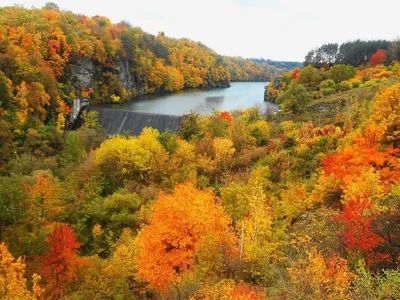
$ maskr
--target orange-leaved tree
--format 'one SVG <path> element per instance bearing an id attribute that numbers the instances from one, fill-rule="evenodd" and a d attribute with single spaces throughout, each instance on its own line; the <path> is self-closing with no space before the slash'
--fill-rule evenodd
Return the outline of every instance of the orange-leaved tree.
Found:
<path id="1" fill-rule="evenodd" d="M 375 142 L 375 138 L 371 138 L 369 134 L 373 135 L 373 133 L 366 132 L 363 136 L 357 135 L 354 139 L 354 144 L 350 146 L 346 146 L 340 149 L 335 153 L 326 157 L 323 162 L 323 167 L 326 175 L 328 176 L 333 175 L 342 181 L 343 186 L 346 186 L 349 181 L 358 176 L 368 169 L 372 168 L 375 173 L 379 174 L 381 181 L 385 186 L 385 190 L 388 191 L 394 183 L 400 182 L 400 161 L 398 157 L 399 150 L 392 147 L 389 147 L 382 151 L 381 151 L 379 143 Z"/>
<path id="2" fill-rule="evenodd" d="M 59 182 L 51 173 L 39 171 L 35 173 L 33 178 L 28 178 L 22 185 L 22 189 L 28 192 L 29 198 L 29 207 L 32 213 L 32 222 L 35 222 L 39 226 L 52 220 L 61 212 L 63 208 L 60 204 L 60 195 L 61 187 Z"/>
<path id="3" fill-rule="evenodd" d="M 395 184 L 400 183 L 400 160 L 398 157 L 399 150 L 390 146 L 383 150 L 380 141 L 382 138 L 382 128 L 370 124 L 365 129 L 363 135 L 354 135 L 353 140 L 354 144 L 344 146 L 335 153 L 325 158 L 323 165 L 326 176 L 332 176 L 340 181 L 342 193 L 342 202 L 343 209 L 334 219 L 342 226 L 341 235 L 348 252 L 354 255 L 361 255 L 367 259 L 368 263 L 373 263 L 387 258 L 377 251 L 377 247 L 381 245 L 384 241 L 382 237 L 378 236 L 374 231 L 373 224 L 376 219 L 377 213 L 382 210 L 382 205 L 381 201 L 384 194 L 389 192 Z"/>
<path id="4" fill-rule="evenodd" d="M 340 233 L 347 251 L 352 255 L 360 256 L 366 259 L 369 264 L 378 262 L 387 258 L 380 252 L 378 247 L 383 244 L 384 240 L 381 236 L 374 232 L 373 222 L 377 219 L 378 213 L 384 209 L 382 201 L 384 198 L 384 184 L 381 180 L 379 173 L 374 173 L 372 168 L 355 177 L 347 185 L 343 191 L 342 200 L 343 211 L 333 218 L 341 225 Z"/>
<path id="5" fill-rule="evenodd" d="M 137 259 L 138 267 L 138 277 L 148 282 L 150 286 L 162 294 L 167 295 L 169 287 L 181 282 L 184 276 L 189 276 L 195 272 L 197 266 L 202 266 L 201 270 L 207 269 L 209 273 L 216 270 L 221 271 L 224 260 L 231 255 L 236 255 L 236 238 L 230 226 L 230 220 L 225 214 L 218 200 L 210 190 L 199 190 L 191 183 L 176 186 L 172 194 L 160 194 L 153 208 L 153 214 L 151 223 L 143 228 L 139 235 L 138 240 L 142 250 Z"/>
<path id="6" fill-rule="evenodd" d="M 86 263 L 79 256 L 78 250 L 81 244 L 76 239 L 74 231 L 66 224 L 59 223 L 55 226 L 52 234 L 48 237 L 49 247 L 48 251 L 38 258 L 40 265 L 40 273 L 46 282 L 46 293 L 51 298 L 59 299 L 64 295 L 67 285 L 77 279 L 77 271 L 83 267 Z"/>

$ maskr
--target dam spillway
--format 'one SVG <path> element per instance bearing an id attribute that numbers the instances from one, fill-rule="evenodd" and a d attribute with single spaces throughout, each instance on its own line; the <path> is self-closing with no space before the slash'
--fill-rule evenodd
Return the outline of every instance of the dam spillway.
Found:
<path id="1" fill-rule="evenodd" d="M 158 130 L 161 133 L 168 129 L 175 133 L 180 130 L 184 116 L 141 112 L 119 109 L 106 108 L 93 106 L 90 106 L 83 109 L 89 111 L 94 111 L 98 112 L 98 122 L 105 130 L 108 136 L 111 136 L 119 134 L 123 134 L 128 131 L 129 131 L 131 135 L 139 135 L 145 127 L 151 127 Z"/>

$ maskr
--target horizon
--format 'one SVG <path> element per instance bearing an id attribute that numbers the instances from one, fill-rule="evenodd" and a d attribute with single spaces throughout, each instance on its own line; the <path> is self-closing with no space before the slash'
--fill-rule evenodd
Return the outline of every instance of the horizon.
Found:
<path id="1" fill-rule="evenodd" d="M 215 3 L 210 0 L 205 0 L 196 9 L 196 13 L 184 2 L 180 0 L 172 0 L 167 3 L 155 0 L 149 0 L 145 2 L 134 1 L 127 4 L 120 0 L 115 0 L 112 6 L 106 3 L 95 3 L 91 0 L 85 2 L 74 0 L 45 1 L 35 0 L 4 0 L 1 7 L 18 5 L 28 8 L 41 8 L 48 2 L 55 2 L 61 10 L 89 16 L 101 15 L 110 19 L 114 24 L 123 21 L 128 21 L 132 26 L 142 28 L 145 32 L 156 35 L 160 32 L 164 32 L 166 36 L 174 38 L 187 38 L 205 45 L 221 55 L 270 59 L 276 61 L 290 61 L 303 62 L 308 51 L 326 43 L 341 43 L 358 39 L 365 40 L 376 40 L 381 39 L 392 40 L 397 39 L 395 9 L 388 12 L 384 16 L 377 13 L 375 7 L 363 1 L 357 0 L 348 4 L 345 0 L 338 0 L 333 7 L 329 7 L 331 13 L 327 16 L 323 14 L 325 8 L 321 6 L 321 1 L 313 0 L 308 0 L 298 3 L 294 0 L 273 1 L 251 0 L 223 0 Z M 276 28 L 265 33 L 264 25 L 268 28 L 268 24 L 263 23 L 265 19 Z M 352 15 L 353 11 L 359 7 L 363 9 L 359 15 Z M 394 7 L 399 6 L 394 0 L 386 0 L 385 3 L 392 3 Z M 129 6 L 123 10 L 113 8 Z M 342 11 L 341 7 L 347 7 L 347 11 Z M 226 25 L 221 30 L 220 23 Z M 369 19 L 375 22 L 364 22 Z M 339 21 L 331 22 L 339 17 Z M 353 26 L 359 23 L 363 26 Z M 205 22 L 201 21 L 206 15 Z"/>

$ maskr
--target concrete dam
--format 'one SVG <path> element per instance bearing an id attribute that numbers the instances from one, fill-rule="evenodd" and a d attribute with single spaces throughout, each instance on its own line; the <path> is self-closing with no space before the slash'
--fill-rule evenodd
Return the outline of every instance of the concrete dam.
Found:
<path id="1" fill-rule="evenodd" d="M 180 130 L 184 116 L 168 115 L 152 113 L 138 112 L 128 110 L 107 108 L 92 106 L 88 106 L 82 109 L 88 111 L 94 111 L 98 112 L 99 118 L 98 120 L 100 125 L 104 128 L 108 136 L 111 136 L 123 133 L 129 131 L 131 135 L 139 135 L 145 127 L 151 127 L 156 129 L 161 133 L 168 129 L 175 133 Z"/>

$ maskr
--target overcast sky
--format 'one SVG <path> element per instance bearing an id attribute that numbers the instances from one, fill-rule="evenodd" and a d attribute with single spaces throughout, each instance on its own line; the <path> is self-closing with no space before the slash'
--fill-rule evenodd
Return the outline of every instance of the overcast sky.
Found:
<path id="1" fill-rule="evenodd" d="M 156 34 L 163 30 L 168 37 L 187 37 L 196 41 L 200 41 L 220 54 L 247 57 L 261 57 L 279 60 L 293 60 L 302 61 L 308 50 L 327 42 L 342 42 L 359 38 L 364 39 L 394 39 L 400 35 L 400 25 L 399 18 L 400 0 L 236 0 L 129 0 L 55 0 L 61 9 L 91 16 L 96 15 L 105 15 L 114 23 L 125 19 L 135 26 L 139 26 L 148 33 Z M 34 0 L 0 0 L 1 6 L 18 4 L 28 8 L 33 7 L 41 7 L 48 1 Z"/>

